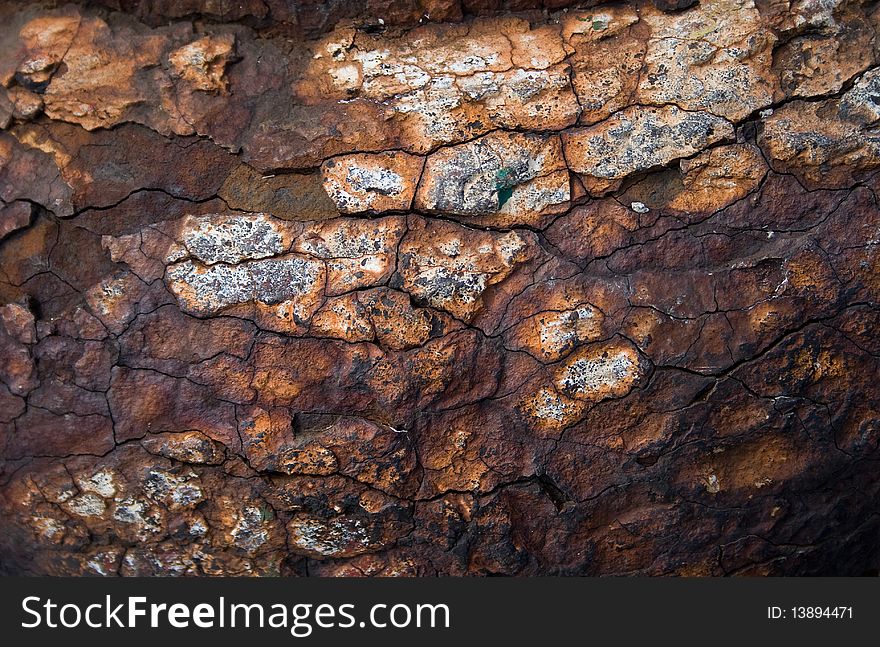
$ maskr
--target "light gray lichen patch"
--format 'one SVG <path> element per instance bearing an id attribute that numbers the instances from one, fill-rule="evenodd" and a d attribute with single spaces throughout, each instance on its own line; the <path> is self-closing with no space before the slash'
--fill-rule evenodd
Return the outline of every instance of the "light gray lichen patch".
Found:
<path id="1" fill-rule="evenodd" d="M 418 299 L 433 307 L 445 310 L 457 317 L 468 320 L 474 316 L 482 303 L 481 297 L 488 287 L 501 281 L 509 275 L 515 266 L 526 258 L 526 240 L 514 231 L 501 235 L 485 233 L 478 240 L 468 240 L 466 244 L 460 236 L 447 230 L 446 235 L 427 245 L 416 244 L 411 247 L 404 242 L 401 247 L 400 260 L 401 287 Z"/>
<path id="2" fill-rule="evenodd" d="M 430 306 L 441 308 L 448 307 L 449 302 L 457 302 L 463 304 L 474 304 L 486 289 L 488 275 L 483 273 L 466 273 L 455 271 L 443 266 L 426 268 L 413 282 L 419 293 Z"/>
<path id="3" fill-rule="evenodd" d="M 568 176 L 565 171 L 558 138 L 531 134 L 507 133 L 493 133 L 471 142 L 443 149 L 429 156 L 426 162 L 421 186 L 416 197 L 416 206 L 421 210 L 465 216 L 491 215 L 504 209 L 508 212 L 541 212 L 550 207 L 567 202 L 570 198 Z M 533 182 L 549 176 L 554 176 L 549 182 Z"/>
<path id="4" fill-rule="evenodd" d="M 374 286 L 387 281 L 394 268 L 397 245 L 406 227 L 405 217 L 392 216 L 372 220 L 348 219 L 318 223 L 306 229 L 295 242 L 294 250 L 326 261 L 328 273 L 327 280 L 327 295 L 338 295 L 352 290 Z"/>
<path id="5" fill-rule="evenodd" d="M 285 251 L 284 240 L 278 223 L 264 214 L 246 215 L 189 217 L 184 223 L 182 233 L 182 243 L 191 255 L 207 265 L 219 263 L 235 264 L 247 259 L 260 259 L 276 255 Z"/>
<path id="6" fill-rule="evenodd" d="M 724 119 L 705 112 L 687 112 L 674 106 L 652 107 L 636 106 L 623 110 L 597 125 L 569 131 L 563 135 L 563 144 L 572 170 L 594 180 L 588 188 L 603 190 L 635 172 L 650 170 L 678 159 L 692 155 L 718 141 L 732 137 L 734 133 L 732 125 Z"/>
<path id="7" fill-rule="evenodd" d="M 849 90 L 843 95 L 840 102 L 839 113 L 841 117 L 864 127 L 875 125 L 880 119 L 880 67 L 866 71 Z"/>
<path id="8" fill-rule="evenodd" d="M 561 367 L 556 376 L 556 388 L 569 398 L 597 401 L 609 397 L 620 397 L 627 394 L 641 378 L 645 372 L 642 360 L 637 351 L 628 345 L 613 342 L 593 347 L 586 347 Z"/>
<path id="9" fill-rule="evenodd" d="M 567 170 L 553 173 L 513 187 L 509 189 L 509 197 L 503 190 L 499 190 L 499 211 L 516 215 L 529 214 L 539 214 L 549 210 L 564 209 L 571 197 L 570 180 Z"/>
<path id="10" fill-rule="evenodd" d="M 162 531 L 161 514 L 145 500 L 132 497 L 128 497 L 116 502 L 113 517 L 117 522 L 133 525 L 136 529 L 137 535 L 142 539 L 146 539 L 152 535 L 158 534 Z"/>
<path id="11" fill-rule="evenodd" d="M 266 520 L 259 507 L 253 506 L 247 506 L 240 511 L 236 523 L 230 531 L 235 545 L 247 551 L 253 551 L 264 545 L 270 536 L 265 526 Z"/>
<path id="12" fill-rule="evenodd" d="M 376 193 L 387 196 L 400 194 L 404 188 L 403 178 L 397 173 L 390 169 L 384 168 L 365 168 L 353 167 L 348 170 L 347 180 L 356 190 L 365 192 Z"/>
<path id="13" fill-rule="evenodd" d="M 321 168 L 322 182 L 325 191 L 341 213 L 355 213 L 369 211 L 377 212 L 409 209 L 423 163 L 422 157 L 393 151 L 381 153 L 360 153 L 344 155 L 326 160 Z"/>
<path id="14" fill-rule="evenodd" d="M 124 277 L 116 277 L 106 279 L 91 289 L 87 298 L 89 303 L 98 315 L 109 316 L 112 312 L 115 304 L 124 297 L 125 289 L 125 281 Z"/>
<path id="15" fill-rule="evenodd" d="M 559 394 L 554 391 L 547 389 L 541 389 L 535 396 L 531 404 L 533 415 L 539 419 L 557 422 L 561 422 L 565 420 L 569 406 L 560 398 Z"/>
<path id="16" fill-rule="evenodd" d="M 207 535 L 208 529 L 206 521 L 200 516 L 197 517 L 188 524 L 188 532 L 191 537 L 203 537 Z"/>
<path id="17" fill-rule="evenodd" d="M 791 102 L 778 107 L 774 114 L 764 119 L 760 142 L 771 158 L 783 163 L 812 185 L 823 186 L 847 186 L 853 175 L 880 167 L 880 139 L 877 135 L 877 125 L 880 121 L 880 68 L 874 68 L 864 73 L 840 98 L 808 103 Z"/>
<path id="18" fill-rule="evenodd" d="M 76 515 L 86 517 L 101 517 L 106 511 L 106 504 L 103 498 L 96 494 L 87 492 L 67 502 L 65 506 L 70 512 Z"/>
<path id="19" fill-rule="evenodd" d="M 296 517 L 287 525 L 289 542 L 293 548 L 310 555 L 326 557 L 347 557 L 365 553 L 380 548 L 381 544 L 373 540 L 367 527 L 361 519 L 341 516 L 329 520 L 301 517 Z"/>
<path id="20" fill-rule="evenodd" d="M 540 347 L 553 357 L 580 343 L 590 340 L 598 333 L 601 322 L 601 314 L 594 306 L 586 305 L 572 310 L 555 313 L 549 313 L 539 318 L 539 335 Z"/>
<path id="21" fill-rule="evenodd" d="M 147 474 L 142 485 L 144 492 L 155 501 L 164 503 L 170 509 L 177 509 L 192 508 L 204 499 L 204 493 L 199 482 L 198 476 L 193 472 L 185 472 L 181 474 L 175 474 L 161 469 L 151 469 Z"/>
<path id="22" fill-rule="evenodd" d="M 706 478 L 705 487 L 708 492 L 712 494 L 716 494 L 720 492 L 721 488 L 720 483 L 718 478 L 716 474 L 711 474 Z"/>
<path id="23" fill-rule="evenodd" d="M 141 443 L 146 450 L 152 453 L 187 463 L 202 464 L 219 464 L 226 456 L 222 445 L 198 431 L 169 433 L 146 437 Z"/>
<path id="24" fill-rule="evenodd" d="M 599 391 L 627 378 L 634 365 L 634 361 L 626 354 L 621 352 L 609 357 L 582 358 L 577 360 L 568 366 L 560 382 L 564 390 L 574 395 L 583 395 Z"/>
<path id="25" fill-rule="evenodd" d="M 178 299 L 184 309 L 197 314 L 212 314 L 231 306 L 251 302 L 273 305 L 311 295 L 323 289 L 325 266 L 323 262 L 310 258 L 291 254 L 281 257 L 243 262 L 237 265 L 222 264 L 207 266 L 191 261 L 186 261 L 170 266 L 167 271 L 166 278 L 169 288 Z"/>
<path id="26" fill-rule="evenodd" d="M 102 497 L 107 498 L 113 497 L 116 493 L 116 488 L 113 470 L 106 469 L 102 469 L 87 477 L 81 477 L 76 480 L 77 484 L 82 491 L 94 493 Z"/>
<path id="27" fill-rule="evenodd" d="M 405 219 L 398 217 L 387 217 L 369 221 L 349 221 L 343 220 L 317 224 L 313 230 L 307 230 L 296 242 L 295 250 L 324 259 L 354 259 L 377 255 L 392 253 L 405 227 Z"/>
<path id="28" fill-rule="evenodd" d="M 462 215 L 474 215 L 492 213 L 499 209 L 496 184 L 496 176 L 501 172 L 502 162 L 491 147 L 484 141 L 478 141 L 471 145 L 460 146 L 441 159 L 433 157 L 427 161 L 425 173 L 433 182 L 433 189 L 428 194 L 428 198 L 423 202 L 425 209 Z M 512 186 L 528 178 L 528 163 L 511 166 L 507 171 L 507 180 Z"/>
<path id="29" fill-rule="evenodd" d="M 369 168 L 351 167 L 345 177 L 345 183 L 338 183 L 334 185 L 326 186 L 329 197 L 336 203 L 338 209 L 345 214 L 370 210 L 380 196 L 395 197 L 401 194 L 405 188 L 403 178 L 397 173 L 390 169 L 384 168 Z"/>
<path id="30" fill-rule="evenodd" d="M 721 49 L 705 42 L 671 38 L 651 41 L 646 59 L 649 72 L 643 75 L 639 90 L 646 103 L 658 104 L 674 103 L 688 110 L 705 110 L 734 120 L 738 120 L 772 103 L 772 88 L 764 77 L 768 76 L 753 60 L 745 59 L 735 48 Z M 769 68 L 770 57 L 766 56 L 765 66 Z M 766 46 L 769 52 L 770 40 Z"/>
<path id="31" fill-rule="evenodd" d="M 65 530 L 64 525 L 56 519 L 42 515 L 37 515 L 31 518 L 31 525 L 39 536 L 49 541 L 54 541 L 56 537 L 63 537 Z"/>
<path id="32" fill-rule="evenodd" d="M 638 90 L 638 103 L 654 105 L 673 103 L 686 110 L 703 110 L 737 122 L 751 113 L 772 103 L 775 83 L 772 68 L 776 38 L 752 0 L 716 0 L 700 3 L 683 14 L 649 11 L 643 13 L 642 18 L 650 30 Z"/>

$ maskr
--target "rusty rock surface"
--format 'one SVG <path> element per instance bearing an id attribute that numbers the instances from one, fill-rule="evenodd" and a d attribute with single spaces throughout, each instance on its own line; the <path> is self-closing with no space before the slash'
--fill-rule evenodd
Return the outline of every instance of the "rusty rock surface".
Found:
<path id="1" fill-rule="evenodd" d="M 0 3 L 0 573 L 44 575 L 876 575 L 880 521 L 880 305 L 880 5 L 869 1 L 656 0 L 611 3 L 526 0 L 152 2 L 108 0 L 96 3 Z"/>

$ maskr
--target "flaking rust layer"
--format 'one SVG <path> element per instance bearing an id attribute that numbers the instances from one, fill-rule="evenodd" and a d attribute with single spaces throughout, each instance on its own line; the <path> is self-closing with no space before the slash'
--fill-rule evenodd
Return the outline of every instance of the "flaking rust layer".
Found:
<path id="1" fill-rule="evenodd" d="M 572 3 L 564 0 L 254 1 L 3 3 L 0 8 L 0 573 L 47 575 L 875 575 L 880 564 L 880 308 L 880 66 L 880 5 L 856 0 Z"/>

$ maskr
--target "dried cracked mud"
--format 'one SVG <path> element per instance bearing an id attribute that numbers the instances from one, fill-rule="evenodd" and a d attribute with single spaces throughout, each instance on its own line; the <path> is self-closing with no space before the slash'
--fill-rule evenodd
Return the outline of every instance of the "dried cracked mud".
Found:
<path id="1" fill-rule="evenodd" d="M 880 4 L 856 0 L 721 0 L 599 3 L 560 0 L 165 1 L 106 0 L 88 3 L 3 3 L 0 15 L 0 573 L 47 575 L 861 575 L 880 568 L 880 42 Z"/>

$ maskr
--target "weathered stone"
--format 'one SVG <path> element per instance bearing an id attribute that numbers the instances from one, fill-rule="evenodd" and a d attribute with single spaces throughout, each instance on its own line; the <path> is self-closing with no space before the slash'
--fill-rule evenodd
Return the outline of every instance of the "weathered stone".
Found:
<path id="1" fill-rule="evenodd" d="M 231 209 L 264 212 L 285 220 L 304 221 L 320 220 L 339 216 L 336 207 L 324 191 L 320 176 L 316 173 L 303 174 L 261 175 L 247 165 L 243 164 L 231 172 L 217 193 Z"/>
<path id="2" fill-rule="evenodd" d="M 113 371 L 107 398 L 114 418 L 119 421 L 115 426 L 115 439 L 120 441 L 144 437 L 151 433 L 160 433 L 195 430 L 234 448 L 239 441 L 235 431 L 233 407 L 227 402 L 222 402 L 213 396 L 210 389 L 198 386 L 186 380 L 173 378 L 154 371 L 121 369 L 117 367 Z"/>
<path id="3" fill-rule="evenodd" d="M 811 186 L 846 187 L 851 185 L 853 179 L 857 179 L 874 170 L 880 165 L 880 153 L 873 133 L 880 116 L 876 98 L 880 92 L 880 70 L 874 68 L 861 76 L 852 87 L 839 98 L 818 102 L 792 102 L 777 110 L 763 121 L 762 143 L 776 169 L 795 173 Z"/>
<path id="4" fill-rule="evenodd" d="M 120 334 L 141 311 L 148 312 L 158 305 L 157 300 L 166 296 L 153 295 L 148 285 L 131 272 L 121 272 L 102 281 L 89 290 L 84 297 L 90 311 L 104 326 L 115 334 Z"/>
<path id="5" fill-rule="evenodd" d="M 779 95 L 786 97 L 805 97 L 837 93 L 848 80 L 856 76 L 873 64 L 871 18 L 858 3 L 848 2 L 801 2 L 792 7 L 791 14 L 783 14 L 777 28 L 786 36 L 786 41 L 779 46 L 774 56 L 774 68 L 779 77 Z"/>
<path id="6" fill-rule="evenodd" d="M 313 334 L 341 339 L 351 342 L 371 341 L 391 350 L 402 350 L 419 347 L 446 327 L 439 317 L 424 308 L 413 308 L 408 295 L 385 288 L 379 288 L 372 290 L 348 294 L 328 301 L 314 317 L 310 331 Z"/>
<path id="7" fill-rule="evenodd" d="M 7 96 L 11 106 L 12 112 L 12 117 L 24 121 L 28 120 L 39 114 L 43 107 L 43 100 L 39 95 L 22 87 L 17 86 L 7 90 Z"/>
<path id="8" fill-rule="evenodd" d="M 33 354 L 28 346 L 35 342 L 34 318 L 32 313 L 19 304 L 11 303 L 0 308 L 0 341 L 6 361 L 0 375 L 0 379 L 8 389 L 10 393 L 20 396 L 25 396 L 38 385 L 36 378 Z"/>
<path id="9" fill-rule="evenodd" d="M 599 195 L 617 187 L 624 178 L 636 172 L 651 170 L 683 157 L 688 157 L 714 143 L 733 136 L 733 128 L 728 121 L 705 112 L 688 112 L 673 106 L 666 106 L 661 108 L 649 108 L 635 107 L 626 109 L 595 126 L 564 132 L 562 138 L 566 158 L 572 170 L 580 174 L 588 191 Z"/>
<path id="10" fill-rule="evenodd" d="M 100 415 L 79 416 L 69 413 L 61 415 L 39 408 L 31 408 L 15 420 L 15 430 L 8 439 L 5 454 L 11 459 L 32 456 L 49 456 L 62 457 L 74 454 L 90 454 L 100 456 L 113 449 L 114 443 L 112 424 L 108 417 Z"/>
<path id="11" fill-rule="evenodd" d="M 715 148 L 680 163 L 682 188 L 665 206 L 672 209 L 689 213 L 713 213 L 746 196 L 757 188 L 768 170 L 758 148 L 747 143 Z"/>
<path id="12" fill-rule="evenodd" d="M 775 38 L 772 32 L 761 25 L 760 14 L 752 0 L 721 0 L 701 4 L 683 14 L 666 14 L 646 10 L 641 17 L 651 29 L 644 60 L 645 70 L 641 72 L 637 95 L 641 103 L 658 105 L 673 104 L 684 110 L 702 111 L 731 120 L 743 119 L 753 112 L 772 103 L 776 81 L 771 71 Z"/>
<path id="13" fill-rule="evenodd" d="M 101 209 L 116 206 L 141 193 L 152 192 L 200 201 L 213 197 L 235 163 L 235 158 L 210 142 L 192 138 L 184 141 L 173 141 L 141 126 L 126 124 L 111 130 L 98 130 L 91 136 L 80 127 L 59 122 L 51 122 L 47 125 L 25 124 L 12 131 L 13 136 L 47 167 L 42 173 L 53 173 L 59 176 L 57 181 L 43 180 L 49 185 L 44 189 L 58 193 L 50 203 L 52 211 L 62 217 L 89 207 Z M 150 214 L 153 222 L 168 219 L 164 214 Z M 117 146 L 113 142 L 118 140 L 125 143 Z"/>
<path id="14" fill-rule="evenodd" d="M 506 234 L 483 233 L 440 221 L 413 220 L 400 245 L 398 270 L 400 287 L 428 305 L 444 310 L 463 320 L 470 320 L 481 307 L 483 294 L 487 288 L 504 280 L 528 255 L 528 240 L 513 231 Z"/>
<path id="15" fill-rule="evenodd" d="M 571 50 L 572 84 L 582 110 L 578 121 L 583 124 L 591 124 L 601 121 L 628 105 L 637 88 L 646 48 L 645 38 L 636 35 L 632 26 L 639 22 L 639 15 L 634 8 L 627 6 L 609 6 L 590 11 L 570 12 L 562 18 L 562 36 Z"/>
<path id="16" fill-rule="evenodd" d="M 101 2 L 88 4 L 0 3 L 0 424 L 0 574 L 107 576 L 862 575 L 877 571 L 880 423 L 877 392 L 879 276 L 876 2 L 739 0 L 572 4 L 566 0 L 454 0 Z"/>
<path id="17" fill-rule="evenodd" d="M 45 112 L 50 118 L 77 123 L 90 130 L 114 125 L 130 119 L 134 110 L 149 99 L 145 90 L 136 83 L 135 76 L 141 69 L 159 67 L 165 39 L 159 36 L 140 37 L 128 28 L 117 35 L 106 22 L 97 18 L 82 18 L 78 22 L 67 48 L 62 51 L 63 58 L 54 65 L 65 64 L 66 73 L 52 76 L 45 91 Z M 100 51 L 105 42 L 119 49 L 111 57 L 101 56 Z M 181 135 L 189 128 L 182 124 Z M 47 67 L 37 72 L 45 75 Z"/>
<path id="18" fill-rule="evenodd" d="M 406 219 L 402 217 L 389 217 L 375 220 L 337 220 L 320 223 L 305 229 L 294 245 L 294 251 L 324 260 L 327 267 L 326 294 L 333 295 L 382 284 L 389 279 L 395 268 L 397 247 L 406 227 Z"/>
<path id="19" fill-rule="evenodd" d="M 27 202 L 21 201 L 15 201 L 10 204 L 0 207 L 0 239 L 4 238 L 13 232 L 26 227 L 30 224 L 33 214 L 33 205 Z"/>
<path id="20" fill-rule="evenodd" d="M 62 177 L 58 167 L 50 156 L 41 151 L 22 144 L 6 133 L 0 133 L 0 200 L 9 205 L 17 200 L 28 200 L 42 205 L 62 217 L 70 214 L 73 210 L 71 188 Z"/>
<path id="21" fill-rule="evenodd" d="M 443 149 L 431 155 L 427 159 L 415 203 L 417 210 L 462 216 L 493 216 L 482 220 L 503 226 L 509 226 L 518 222 L 537 223 L 541 215 L 564 211 L 570 198 L 569 177 L 558 136 L 547 137 L 509 133 L 492 133 L 469 143 Z"/>
<path id="22" fill-rule="evenodd" d="M 226 67 L 235 55 L 234 49 L 235 45 L 234 37 L 231 33 L 218 36 L 207 36 L 174 51 L 167 56 L 172 68 L 172 73 L 196 90 L 212 92 L 224 92 L 227 88 L 227 81 L 224 77 Z"/>
<path id="23" fill-rule="evenodd" d="M 424 162 L 422 158 L 398 152 L 348 155 L 327 160 L 322 166 L 324 188 L 339 210 L 344 213 L 396 211 L 407 210 L 411 207 Z"/>
<path id="24" fill-rule="evenodd" d="M 81 17 L 75 12 L 61 12 L 35 17 L 19 28 L 18 35 L 21 40 L 21 49 L 15 53 L 14 73 L 24 80 L 24 87 L 43 88 L 50 80 L 72 44 L 81 24 Z"/>
<path id="25" fill-rule="evenodd" d="M 677 11 L 688 8 L 696 4 L 698 0 L 653 0 L 653 4 L 659 9 L 669 12 Z"/>

